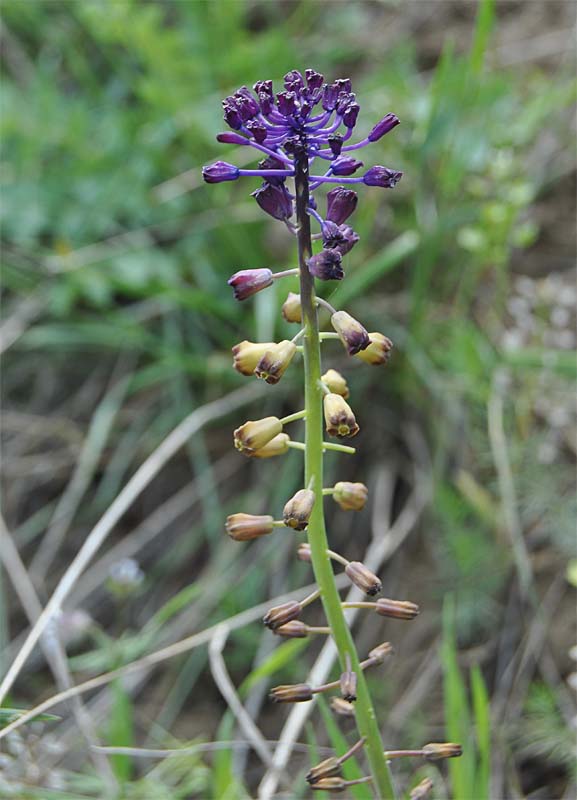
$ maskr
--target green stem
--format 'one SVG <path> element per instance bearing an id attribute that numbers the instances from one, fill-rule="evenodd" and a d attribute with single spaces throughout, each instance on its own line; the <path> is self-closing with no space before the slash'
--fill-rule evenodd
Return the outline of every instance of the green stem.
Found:
<path id="1" fill-rule="evenodd" d="M 308 540 L 310 545 L 312 565 L 326 615 L 339 656 L 341 667 L 345 670 L 348 654 L 352 669 L 357 673 L 357 698 L 355 712 L 359 735 L 366 738 L 365 747 L 371 770 L 375 792 L 380 800 L 388 800 L 395 796 L 390 773 L 385 758 L 375 713 L 351 634 L 345 619 L 331 564 L 325 527 L 322 495 L 323 479 L 323 423 L 320 344 L 314 281 L 305 262 L 312 254 L 310 220 L 307 210 L 309 201 L 308 162 L 305 148 L 295 156 L 295 180 L 300 278 L 300 299 L 305 330 L 304 347 L 306 428 L 305 471 L 304 485 L 312 485 L 317 498 L 308 525 Z"/>
<path id="2" fill-rule="evenodd" d="M 285 417 L 280 420 L 283 425 L 295 421 L 302 419 L 306 417 L 306 409 L 294 413 Z"/>

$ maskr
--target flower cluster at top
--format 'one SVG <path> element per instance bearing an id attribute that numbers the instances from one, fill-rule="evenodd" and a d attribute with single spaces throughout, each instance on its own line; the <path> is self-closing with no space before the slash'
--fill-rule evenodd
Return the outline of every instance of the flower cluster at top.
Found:
<path id="1" fill-rule="evenodd" d="M 354 175 L 365 165 L 356 156 L 356 151 L 378 140 L 400 123 L 393 113 L 386 114 L 372 129 L 365 139 L 349 144 L 359 113 L 359 107 L 349 79 L 339 79 L 327 85 L 322 74 L 307 68 L 304 76 L 296 69 L 284 76 L 284 90 L 275 94 L 271 80 L 257 81 L 252 92 L 244 86 L 223 101 L 224 119 L 233 131 L 218 134 L 217 140 L 224 143 L 250 146 L 266 156 L 258 163 L 258 169 L 242 169 L 221 160 L 203 168 L 203 178 L 208 184 L 235 180 L 242 176 L 261 177 L 264 183 L 253 194 L 258 204 L 266 213 L 283 222 L 295 233 L 297 229 L 291 220 L 295 210 L 295 197 L 287 187 L 287 180 L 295 175 L 295 157 L 307 154 L 310 170 L 317 159 L 327 163 L 309 178 L 309 215 L 319 223 L 321 232 L 314 237 L 322 240 L 323 253 L 314 256 L 309 267 L 316 278 L 338 280 L 342 278 L 341 258 L 358 242 L 359 237 L 346 222 L 357 206 L 357 195 L 348 185 L 361 184 L 392 189 L 402 177 L 402 172 L 378 165 L 369 168 L 358 176 Z M 340 184 L 328 192 L 324 217 L 319 212 L 313 191 L 324 184 Z M 238 300 L 253 294 L 252 290 L 236 292 L 236 287 L 242 285 L 242 276 L 234 288 Z M 248 270 L 258 283 L 269 278 L 257 270 Z"/>

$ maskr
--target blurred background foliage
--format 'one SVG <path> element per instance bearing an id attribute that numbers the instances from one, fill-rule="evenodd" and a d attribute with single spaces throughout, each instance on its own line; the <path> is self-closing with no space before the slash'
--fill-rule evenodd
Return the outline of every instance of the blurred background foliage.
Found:
<path id="1" fill-rule="evenodd" d="M 2 9 L 2 159 L 4 516 L 43 602 L 86 536 L 138 466 L 189 412 L 247 383 L 230 368 L 230 346 L 241 339 L 269 340 L 290 334 L 278 311 L 290 282 L 243 304 L 235 303 L 225 281 L 239 267 L 294 266 L 294 241 L 250 199 L 251 180 L 206 188 L 199 167 L 218 158 L 246 165 L 249 153 L 214 143 L 222 123 L 220 100 L 239 86 L 312 65 L 330 79 L 350 74 L 361 105 L 359 136 L 390 110 L 403 124 L 365 156 L 405 172 L 396 191 L 363 190 L 353 224 L 362 240 L 345 260 L 347 280 L 329 291 L 332 300 L 395 341 L 394 358 L 386 369 L 351 368 L 328 343 L 329 365 L 346 370 L 361 431 L 356 460 L 328 459 L 328 475 L 366 481 L 379 494 L 384 473 L 391 484 L 390 517 L 395 520 L 415 486 L 427 494 L 426 508 L 403 546 L 387 563 L 383 575 L 388 592 L 418 601 L 425 610 L 410 632 L 382 625 L 399 650 L 386 682 L 374 680 L 387 742 L 402 747 L 441 739 L 470 719 L 468 759 L 443 777 L 434 769 L 438 797 L 573 797 L 570 659 L 576 577 L 574 471 L 576 449 L 575 372 L 575 5 L 561 2 L 370 2 L 222 0 L 176 2 L 3 0 Z M 230 450 L 230 431 L 240 420 L 300 407 L 298 368 L 278 388 L 197 433 L 124 515 L 64 610 L 87 623 L 67 633 L 75 682 L 123 663 L 311 580 L 288 538 L 241 548 L 223 536 L 224 516 L 238 510 L 277 513 L 301 480 L 299 453 L 265 465 L 245 462 Z M 108 692 L 90 699 L 103 743 L 165 746 L 240 737 L 210 676 L 202 647 L 113 692 L 114 716 L 106 718 Z M 112 766 L 127 798 L 246 797 L 255 789 L 263 764 L 225 749 L 210 756 L 189 753 L 157 763 L 121 755 Z M 68 718 L 37 736 L 23 733 L 6 756 L 1 788 L 5 797 L 101 797 L 102 785 L 89 760 L 72 748 L 73 725 Z M 303 657 L 290 647 L 268 662 L 277 644 L 255 624 L 234 630 L 225 659 L 237 686 L 265 662 L 245 697 L 267 736 L 276 738 L 283 716 L 262 702 L 267 683 L 302 679 Z M 1 601 L 2 668 L 7 667 L 26 623 L 4 574 Z M 374 508 L 353 521 L 334 514 L 331 540 L 362 558 L 371 537 Z M 39 654 L 12 698 L 28 707 L 54 690 Z M 338 732 L 314 719 L 307 735 L 312 748 L 337 743 Z M 399 785 L 421 774 L 399 769 Z M 374 632 L 360 626 L 360 639 L 370 644 Z M 26 774 L 20 754 L 37 770 Z M 303 772 L 309 760 L 294 756 Z"/>

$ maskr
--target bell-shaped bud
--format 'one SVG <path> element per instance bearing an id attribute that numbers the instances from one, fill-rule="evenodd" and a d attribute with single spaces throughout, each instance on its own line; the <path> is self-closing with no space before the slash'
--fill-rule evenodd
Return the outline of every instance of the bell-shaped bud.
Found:
<path id="1" fill-rule="evenodd" d="M 309 520 L 315 501 L 315 495 L 313 491 L 308 489 L 300 489 L 286 504 L 283 511 L 283 521 L 286 526 L 301 531 L 307 527 Z"/>
<path id="2" fill-rule="evenodd" d="M 363 509 L 366 503 L 368 496 L 368 489 L 363 483 L 342 482 L 338 482 L 334 487 L 333 499 L 338 503 L 342 510 L 349 511 L 358 511 Z"/>
<path id="3" fill-rule="evenodd" d="M 311 90 L 320 89 L 324 82 L 324 76 L 320 73 L 310 68 L 305 70 L 305 75 L 308 87 Z"/>
<path id="4" fill-rule="evenodd" d="M 216 138 L 218 142 L 223 143 L 241 145 L 246 145 L 250 142 L 246 137 L 236 133 L 232 132 L 222 132 L 217 134 Z"/>
<path id="5" fill-rule="evenodd" d="M 343 123 L 347 128 L 352 129 L 356 124 L 356 123 L 360 109 L 360 106 L 356 103 L 350 103 L 345 110 L 343 114 Z"/>
<path id="6" fill-rule="evenodd" d="M 234 431 L 234 442 L 236 449 L 247 455 L 252 455 L 257 451 L 263 448 L 276 436 L 282 432 L 282 423 L 277 417 L 271 416 L 255 421 L 248 421 Z"/>
<path id="7" fill-rule="evenodd" d="M 245 340 L 235 345 L 232 349 L 234 369 L 241 374 L 247 376 L 253 375 L 255 369 L 260 360 L 263 356 L 275 343 L 255 343 Z"/>
<path id="8" fill-rule="evenodd" d="M 378 332 L 369 333 L 370 344 L 366 349 L 356 354 L 356 357 L 369 364 L 374 365 L 386 364 L 389 360 L 393 345 L 392 341 L 382 334 Z"/>
<path id="9" fill-rule="evenodd" d="M 327 140 L 331 151 L 334 156 L 337 157 L 340 155 L 344 143 L 342 134 L 334 133 L 329 135 Z"/>
<path id="10" fill-rule="evenodd" d="M 370 132 L 367 137 L 370 142 L 374 142 L 379 140 L 383 136 L 389 132 L 400 123 L 398 118 L 394 113 L 389 113 L 376 124 Z"/>
<path id="11" fill-rule="evenodd" d="M 306 638 L 308 635 L 308 626 L 300 620 L 293 620 L 276 628 L 272 631 L 277 635 L 287 638 Z"/>
<path id="12" fill-rule="evenodd" d="M 330 369 L 321 376 L 321 380 L 329 390 L 332 393 L 340 395 L 346 400 L 349 396 L 350 392 L 345 378 L 337 371 L 333 369 Z"/>
<path id="13" fill-rule="evenodd" d="M 355 716 L 355 710 L 353 704 L 339 697 L 333 697 L 330 701 L 330 705 L 333 711 L 340 716 L 347 717 L 351 718 Z"/>
<path id="14" fill-rule="evenodd" d="M 342 770 L 341 763 L 337 757 L 331 757 L 326 759 L 310 769 L 306 776 L 306 779 L 309 784 L 313 784 L 322 779 L 330 777 L 339 776 Z"/>
<path id="15" fill-rule="evenodd" d="M 282 170 L 286 169 L 286 165 L 280 160 L 272 156 L 269 156 L 265 159 L 261 160 L 258 164 L 259 170 L 269 171 L 272 170 Z M 284 185 L 285 178 L 281 176 L 266 176 L 265 179 L 267 183 L 280 186 Z"/>
<path id="16" fill-rule="evenodd" d="M 324 223 L 323 232 L 323 247 L 335 250 L 341 254 L 341 256 L 346 255 L 358 242 L 360 238 L 358 235 L 349 225 L 343 224 L 339 226 L 330 221 Z"/>
<path id="17" fill-rule="evenodd" d="M 310 563 L 312 561 L 310 544 L 306 543 L 302 543 L 298 545 L 297 554 L 297 558 L 302 561 Z"/>
<path id="18" fill-rule="evenodd" d="M 300 91 L 305 87 L 305 83 L 302 75 L 299 70 L 294 69 L 285 74 L 283 81 L 285 88 L 289 88 Z"/>
<path id="19" fill-rule="evenodd" d="M 342 280 L 344 276 L 344 272 L 341 265 L 342 257 L 339 251 L 334 249 L 323 249 L 321 252 L 309 258 L 306 262 L 310 273 L 314 276 L 322 280 Z"/>
<path id="20" fill-rule="evenodd" d="M 325 111 L 332 111 L 335 109 L 340 91 L 339 86 L 334 83 L 332 84 L 325 84 L 323 89 L 322 106 Z"/>
<path id="21" fill-rule="evenodd" d="M 273 80 L 260 80 L 255 83 L 253 87 L 254 90 L 257 95 L 263 93 L 269 96 L 269 97 L 273 97 Z"/>
<path id="22" fill-rule="evenodd" d="M 260 516 L 242 513 L 237 513 L 227 517 L 226 524 L 226 531 L 231 538 L 237 541 L 249 541 L 271 533 L 274 529 L 273 520 L 272 516 L 264 515 Z"/>
<path id="23" fill-rule="evenodd" d="M 323 396 L 323 404 L 326 430 L 329 435 L 344 438 L 355 436 L 359 430 L 352 410 L 340 394 L 330 393 Z"/>
<path id="24" fill-rule="evenodd" d="M 423 756 L 429 761 L 433 761 L 456 757 L 461 757 L 463 750 L 461 745 L 456 743 L 429 743 L 422 748 Z"/>
<path id="25" fill-rule="evenodd" d="M 370 342 L 369 336 L 365 328 L 355 319 L 345 311 L 337 311 L 331 317 L 331 323 L 334 329 L 338 334 L 349 355 L 354 355 L 369 346 Z"/>
<path id="26" fill-rule="evenodd" d="M 434 787 L 433 782 L 428 778 L 427 777 L 411 790 L 409 796 L 410 800 L 426 800 L 430 795 Z"/>
<path id="27" fill-rule="evenodd" d="M 375 610 L 378 615 L 392 618 L 406 620 L 413 620 L 420 612 L 419 608 L 414 602 L 393 600 L 386 598 L 379 598 L 376 602 Z"/>
<path id="28" fill-rule="evenodd" d="M 282 316 L 288 323 L 302 323 L 302 309 L 300 299 L 300 295 L 290 291 L 281 309 Z"/>
<path id="29" fill-rule="evenodd" d="M 270 442 L 250 454 L 252 457 L 259 458 L 268 458 L 286 454 L 289 448 L 290 437 L 284 433 L 280 433 L 273 438 Z"/>
<path id="30" fill-rule="evenodd" d="M 247 122 L 245 126 L 256 142 L 260 144 L 264 143 L 268 134 L 268 130 L 260 121 L 252 120 Z"/>
<path id="31" fill-rule="evenodd" d="M 381 187 L 382 188 L 394 188 L 401 178 L 403 174 L 402 171 L 397 171 L 389 169 L 383 166 L 378 165 L 371 168 L 364 174 L 363 179 L 365 185 Z"/>
<path id="32" fill-rule="evenodd" d="M 202 171 L 202 175 L 205 182 L 211 184 L 228 181 L 232 181 L 238 179 L 240 174 L 239 169 L 235 165 L 222 161 L 218 161 L 213 164 L 203 167 Z"/>
<path id="33" fill-rule="evenodd" d="M 254 192 L 252 194 L 261 209 L 274 218 L 281 221 L 286 221 L 293 215 L 293 202 L 288 191 L 284 185 L 276 185 L 265 183 L 265 185 Z"/>
<path id="34" fill-rule="evenodd" d="M 297 110 L 297 105 L 296 103 L 297 97 L 294 91 L 285 91 L 277 94 L 277 105 L 279 113 L 284 116 L 287 117 L 294 115 Z"/>
<path id="35" fill-rule="evenodd" d="M 263 623 L 272 630 L 273 630 L 299 617 L 302 611 L 302 604 L 296 601 L 289 601 L 278 606 L 269 609 L 263 618 Z"/>
<path id="36" fill-rule="evenodd" d="M 224 119 L 231 128 L 235 130 L 240 130 L 242 127 L 243 121 L 233 98 L 228 98 L 223 101 L 223 107 Z"/>
<path id="37" fill-rule="evenodd" d="M 292 685 L 281 685 L 273 688 L 270 693 L 270 699 L 277 703 L 285 703 L 304 702 L 313 699 L 313 692 L 311 687 L 306 684 L 296 684 Z"/>
<path id="38" fill-rule="evenodd" d="M 338 186 L 331 190 L 327 194 L 327 205 L 326 220 L 334 222 L 338 226 L 344 223 L 352 214 L 355 210 L 358 202 L 358 197 L 357 193 L 342 186 Z"/>
<path id="39" fill-rule="evenodd" d="M 273 281 L 273 274 L 270 269 L 263 268 L 259 269 L 251 269 L 239 271 L 232 275 L 227 284 L 232 287 L 235 299 L 241 301 L 272 285 Z"/>
<path id="40" fill-rule="evenodd" d="M 269 384 L 274 384 L 278 383 L 291 362 L 296 352 L 296 346 L 292 341 L 284 340 L 277 344 L 273 344 L 263 355 L 259 361 L 254 371 L 255 375 Z"/>
<path id="41" fill-rule="evenodd" d="M 393 655 L 394 651 L 392 645 L 388 642 L 384 642 L 369 652 L 369 658 L 375 665 L 384 663 L 388 659 Z"/>
<path id="42" fill-rule="evenodd" d="M 312 790 L 332 792 L 333 793 L 345 792 L 349 784 L 341 777 L 335 776 L 333 777 L 327 777 L 318 779 L 316 782 L 309 784 Z"/>
<path id="43" fill-rule="evenodd" d="M 364 565 L 361 562 L 353 561 L 348 563 L 345 568 L 345 572 L 353 584 L 357 586 L 362 591 L 369 596 L 373 596 L 381 592 L 382 588 L 382 584 L 379 578 Z"/>
<path id="44" fill-rule="evenodd" d="M 343 155 L 334 160 L 331 164 L 331 172 L 336 176 L 348 176 L 354 174 L 359 168 L 363 166 L 363 162 L 360 161 L 351 156 Z"/>

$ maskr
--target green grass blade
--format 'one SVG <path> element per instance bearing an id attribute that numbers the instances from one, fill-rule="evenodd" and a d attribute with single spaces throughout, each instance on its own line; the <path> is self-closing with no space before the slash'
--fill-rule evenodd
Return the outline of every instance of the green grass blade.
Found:
<path id="1" fill-rule="evenodd" d="M 475 784 L 476 798 L 480 800 L 489 800 L 489 793 L 491 758 L 491 736 L 490 713 L 490 702 L 486 686 L 480 668 L 476 664 L 471 670 L 471 683 L 472 697 L 479 762 L 477 769 Z"/>

